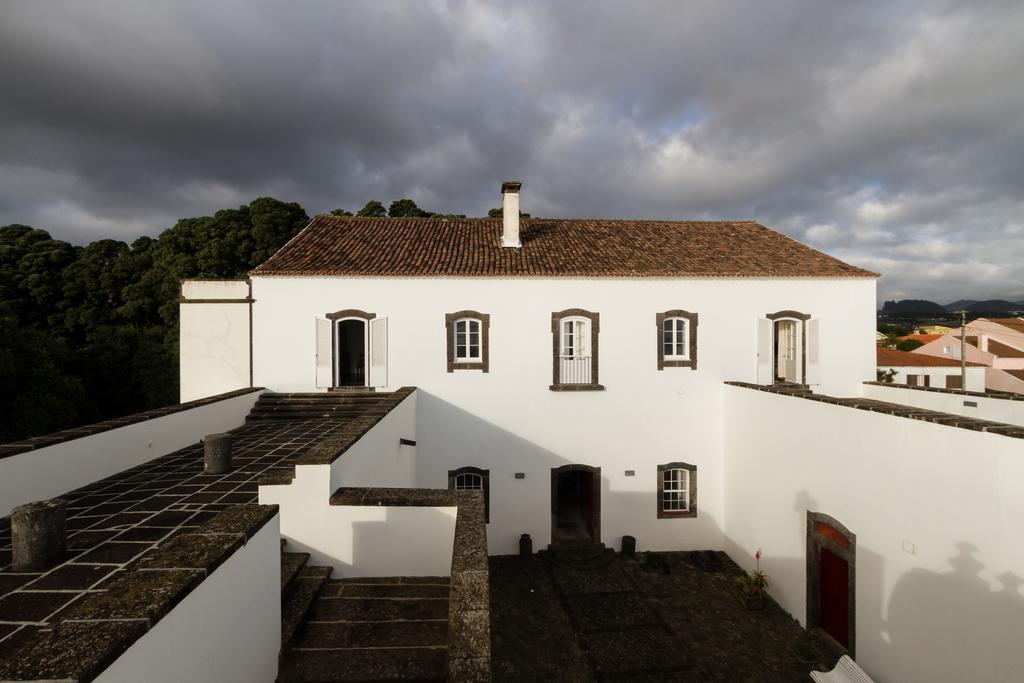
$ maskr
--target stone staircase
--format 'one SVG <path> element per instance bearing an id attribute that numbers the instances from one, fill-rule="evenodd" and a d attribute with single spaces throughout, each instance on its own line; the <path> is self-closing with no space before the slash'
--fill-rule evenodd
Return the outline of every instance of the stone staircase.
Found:
<path id="1" fill-rule="evenodd" d="M 313 566 L 307 565 L 310 555 L 305 553 L 284 552 L 285 542 L 282 538 L 281 567 L 281 579 L 282 607 L 281 611 L 282 633 L 281 654 L 287 652 L 307 614 L 327 582 L 331 573 L 331 567 Z"/>
<path id="2" fill-rule="evenodd" d="M 386 415 L 405 395 L 398 396 L 394 393 L 362 392 L 346 392 L 294 393 L 265 392 L 260 396 L 247 417 L 246 422 L 250 424 L 282 420 L 343 419 L 351 418 Z"/>
<path id="3" fill-rule="evenodd" d="M 582 539 L 580 540 L 565 540 L 549 545 L 546 550 L 541 550 L 538 554 L 541 558 L 554 565 L 575 568 L 599 568 L 607 565 L 615 560 L 615 552 L 602 543 Z"/>
<path id="4" fill-rule="evenodd" d="M 282 658 L 278 679 L 280 683 L 325 683 L 367 681 L 445 681 L 448 674 L 449 579 L 445 577 L 375 577 L 329 580 L 319 593 L 289 649 Z"/>

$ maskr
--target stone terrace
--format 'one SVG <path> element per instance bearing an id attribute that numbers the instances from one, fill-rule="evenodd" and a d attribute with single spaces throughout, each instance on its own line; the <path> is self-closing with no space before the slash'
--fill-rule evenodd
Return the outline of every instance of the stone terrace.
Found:
<path id="1" fill-rule="evenodd" d="M 527 560 L 509 556 L 490 558 L 493 680 L 498 681 L 544 680 L 559 681 L 692 681 L 751 682 L 808 681 L 810 670 L 830 670 L 841 654 L 835 646 L 809 633 L 770 599 L 763 610 L 748 611 L 741 605 L 731 580 L 743 572 L 720 552 L 722 571 L 706 573 L 698 567 L 694 553 L 643 553 L 634 558 L 616 557 L 595 566 L 562 565 L 536 555 Z"/>
<path id="2" fill-rule="evenodd" d="M 36 629 L 59 620 L 87 593 L 97 593 L 121 575 L 129 564 L 161 542 L 196 529 L 230 506 L 256 503 L 258 484 L 264 477 L 290 477 L 295 461 L 315 443 L 343 427 L 337 420 L 319 419 L 247 425 L 234 430 L 233 470 L 221 475 L 204 475 L 202 444 L 193 445 L 61 496 L 68 504 L 68 555 L 62 563 L 42 573 L 12 573 L 10 518 L 0 518 L 0 659 L 13 633 L 23 629 Z"/>

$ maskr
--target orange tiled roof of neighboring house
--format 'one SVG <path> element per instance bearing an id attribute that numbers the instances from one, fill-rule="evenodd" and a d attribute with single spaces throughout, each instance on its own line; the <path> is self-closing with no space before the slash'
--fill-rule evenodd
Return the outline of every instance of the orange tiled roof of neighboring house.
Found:
<path id="1" fill-rule="evenodd" d="M 502 219 L 496 218 L 369 218 L 320 215 L 273 256 L 250 273 L 255 276 L 336 275 L 342 276 L 527 277 L 820 277 L 875 278 L 879 274 L 852 266 L 752 221 L 693 222 L 568 219 L 522 219 L 521 232 L 522 248 L 502 248 Z"/>
<path id="2" fill-rule="evenodd" d="M 898 338 L 902 341 L 907 340 L 914 340 L 919 341 L 923 344 L 929 343 L 943 336 L 942 334 L 910 334 Z"/>
<path id="3" fill-rule="evenodd" d="M 876 351 L 876 364 L 880 367 L 900 367 L 904 366 L 927 367 L 959 367 L 961 364 L 959 360 L 897 350 L 882 347 L 878 347 Z M 978 363 L 968 362 L 968 366 L 978 366 Z"/>

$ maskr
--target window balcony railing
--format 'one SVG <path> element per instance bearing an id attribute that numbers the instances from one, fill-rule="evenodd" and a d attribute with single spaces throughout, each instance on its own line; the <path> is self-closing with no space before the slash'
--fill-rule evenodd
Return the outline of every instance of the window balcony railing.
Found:
<path id="1" fill-rule="evenodd" d="M 593 383 L 592 374 L 592 365 L 590 356 L 560 356 L 559 379 L 559 384 L 583 384 L 588 385 Z"/>

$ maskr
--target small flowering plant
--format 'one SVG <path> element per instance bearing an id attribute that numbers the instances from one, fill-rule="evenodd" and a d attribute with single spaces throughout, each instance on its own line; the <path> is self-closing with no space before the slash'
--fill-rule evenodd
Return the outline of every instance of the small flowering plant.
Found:
<path id="1" fill-rule="evenodd" d="M 759 563 L 761 555 L 761 551 L 759 548 L 755 555 L 756 569 L 749 572 L 749 573 L 734 579 L 734 583 L 743 595 L 751 597 L 759 596 L 770 588 L 770 582 L 768 576 L 760 570 Z"/>

